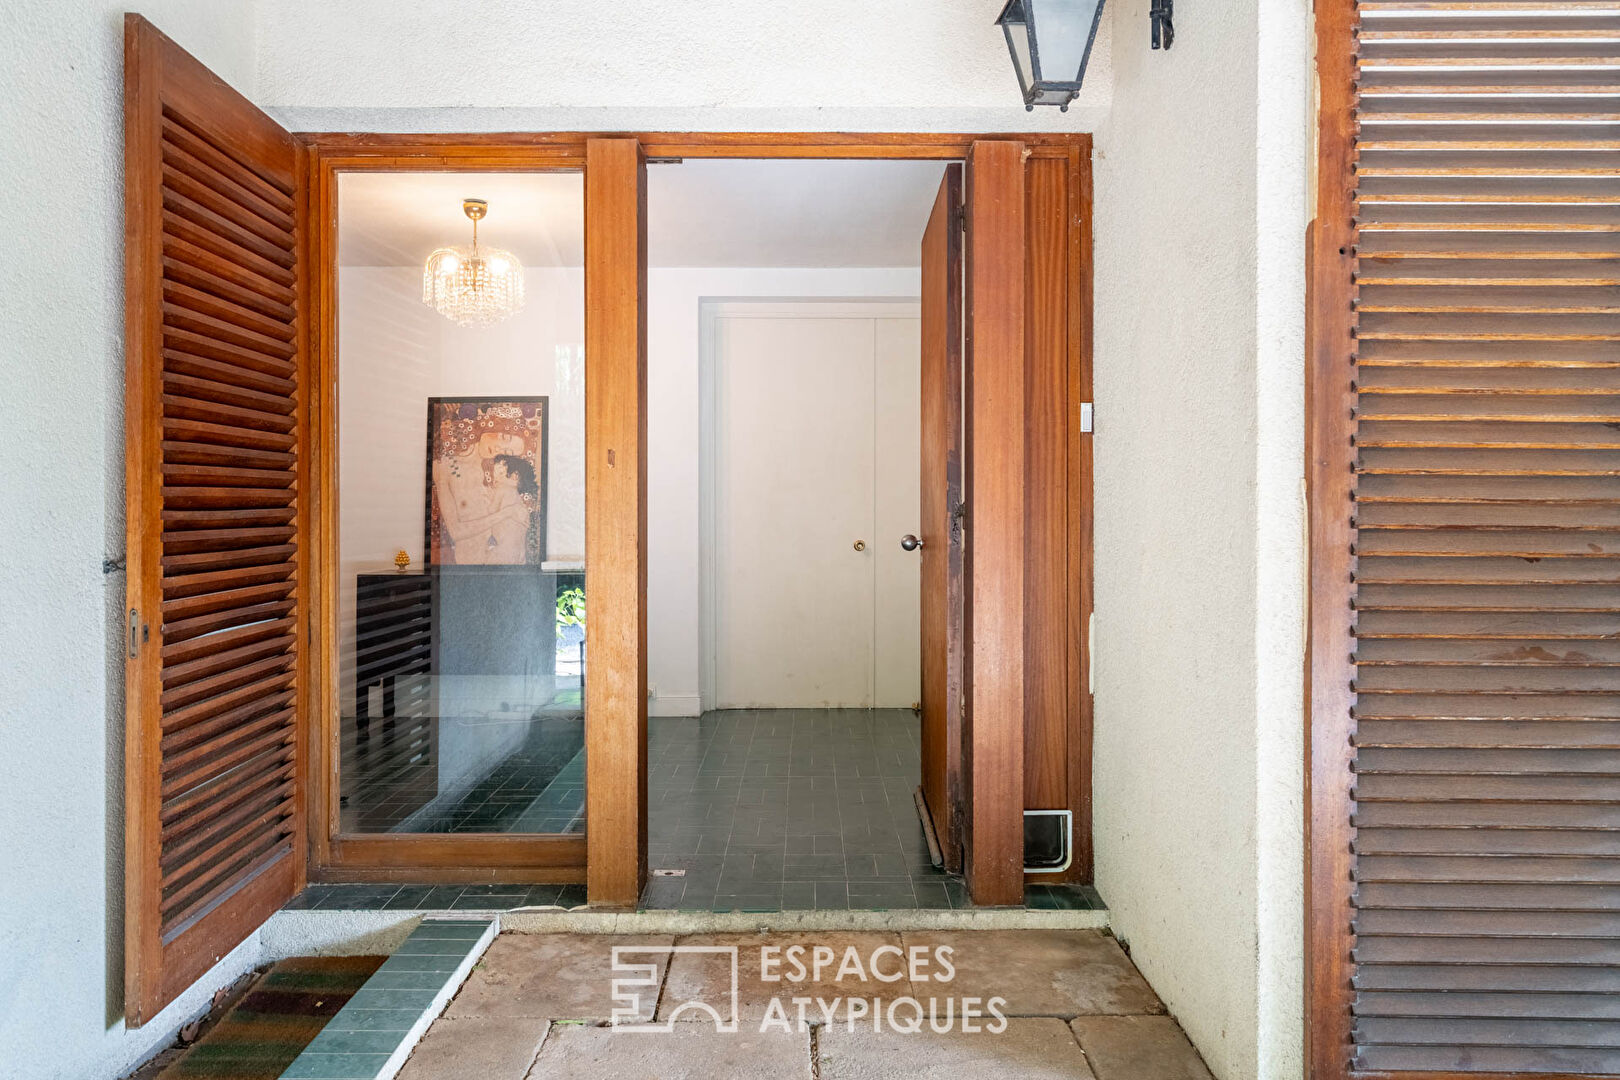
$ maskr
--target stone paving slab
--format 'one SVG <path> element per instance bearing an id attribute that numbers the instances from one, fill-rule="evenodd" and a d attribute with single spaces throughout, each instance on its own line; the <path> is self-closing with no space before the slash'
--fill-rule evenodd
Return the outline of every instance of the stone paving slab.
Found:
<path id="1" fill-rule="evenodd" d="M 647 954 L 637 954 L 636 961 L 656 965 L 656 979 L 663 979 L 674 938 L 668 935 L 628 935 L 624 936 L 503 934 L 495 940 L 444 1015 L 451 1017 L 526 1017 L 559 1020 L 609 1020 L 619 1004 L 613 998 L 612 981 L 625 976 L 612 970 L 612 951 L 615 946 L 650 946 Z M 650 1021 L 657 998 L 656 984 L 641 995 L 641 1019 Z"/>
<path id="2" fill-rule="evenodd" d="M 550 1024 L 548 1020 L 523 1017 L 466 1017 L 462 1018 L 441 1018 L 418 1044 L 399 1076 L 399 1080 L 466 1080 L 469 1076 L 487 1080 L 518 1080 L 523 1077 L 539 1052 Z"/>
<path id="3" fill-rule="evenodd" d="M 1174 1019 L 1168 1016 L 1088 1016 L 1076 1018 L 1071 1025 L 1099 1080 L 1212 1080 L 1211 1075 L 1198 1054 Z"/>
<path id="4" fill-rule="evenodd" d="M 587 1025 L 555 1024 L 526 1080 L 728 1080 L 732 1078 L 768 1078 L 772 1080 L 811 1080 L 810 1033 L 773 1031 L 761 1034 L 755 1026 L 744 1024 L 736 1034 L 719 1033 L 710 1023 L 675 1023 L 670 1032 L 634 1033 Z M 508 1080 L 503 1076 L 483 1075 L 478 1080 Z"/>
<path id="5" fill-rule="evenodd" d="M 859 1025 L 852 1031 L 836 1023 L 819 1032 L 820 1080 L 1094 1080 L 1094 1075 L 1068 1027 L 1061 1020 L 1049 1018 L 1008 1019 L 1006 1029 L 996 1034 L 991 1031 L 911 1034 L 890 1030 L 874 1032 L 870 1025 Z M 1167 1080 L 1146 1072 L 1133 1080 Z"/>
<path id="6" fill-rule="evenodd" d="M 1010 1016 L 1047 1016 L 1068 1019 L 1083 1014 L 1164 1014 L 1165 1008 L 1112 937 L 1096 931 L 1029 931 L 906 932 L 901 935 L 907 948 L 920 944 L 929 948 L 950 945 L 956 974 L 947 991 L 953 996 L 1001 997 L 1007 1000 L 1003 1011 Z"/>

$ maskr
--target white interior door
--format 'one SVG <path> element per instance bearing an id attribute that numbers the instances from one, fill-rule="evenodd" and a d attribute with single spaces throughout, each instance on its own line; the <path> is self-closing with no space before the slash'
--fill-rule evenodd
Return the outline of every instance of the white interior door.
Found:
<path id="1" fill-rule="evenodd" d="M 919 358 L 915 304 L 727 304 L 712 306 L 709 345 L 711 522 L 708 529 L 714 706 L 719 707 L 905 707 L 917 700 L 920 683 L 918 628 L 919 559 L 899 549 L 899 536 L 917 529 L 918 478 Z"/>
<path id="2" fill-rule="evenodd" d="M 904 550 L 899 543 L 904 535 L 921 533 L 919 468 L 921 432 L 920 316 L 874 319 L 876 428 L 875 437 L 875 580 L 874 621 L 875 671 L 874 708 L 921 707 L 921 552 Z"/>

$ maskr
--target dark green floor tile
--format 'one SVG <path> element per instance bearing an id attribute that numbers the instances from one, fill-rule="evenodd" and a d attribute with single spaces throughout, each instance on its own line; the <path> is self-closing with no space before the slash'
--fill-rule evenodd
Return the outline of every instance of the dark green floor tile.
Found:
<path id="1" fill-rule="evenodd" d="M 534 885 L 528 889 L 522 906 L 545 906 L 556 905 L 562 886 L 554 884 L 547 885 Z"/>
<path id="2" fill-rule="evenodd" d="M 398 885 L 335 885 L 320 904 L 318 910 L 373 910 L 382 908 L 399 890 Z"/>
<path id="3" fill-rule="evenodd" d="M 393 990 L 437 990 L 442 988 L 450 972 L 445 970 L 391 970 L 383 969 L 374 974 L 367 983 L 367 987 L 380 991 Z"/>
<path id="4" fill-rule="evenodd" d="M 440 916 L 430 916 L 424 918 L 407 942 L 435 940 L 475 941 L 482 937 L 489 924 L 489 920 L 474 918 L 452 918 Z"/>
<path id="5" fill-rule="evenodd" d="M 816 884 L 808 882 L 796 882 L 783 884 L 781 899 L 781 909 L 785 911 L 812 910 L 816 907 Z"/>
<path id="6" fill-rule="evenodd" d="M 850 882 L 848 889 L 849 905 L 852 909 L 877 909 L 912 908 L 916 906 L 916 899 L 909 882 L 902 885 L 896 884 Z"/>
<path id="7" fill-rule="evenodd" d="M 846 909 L 850 907 L 847 882 L 841 881 L 835 882 L 815 882 L 815 909 Z"/>
<path id="8" fill-rule="evenodd" d="M 429 898 L 433 895 L 434 886 L 403 886 L 387 901 L 382 906 L 384 910 L 423 910 Z"/>
<path id="9" fill-rule="evenodd" d="M 389 1054 L 306 1054 L 294 1062 L 282 1075 L 282 1080 L 374 1080 L 389 1059 Z"/>
<path id="10" fill-rule="evenodd" d="M 421 1018 L 421 1011 L 416 1009 L 350 1009 L 342 1011 L 330 1021 L 324 1031 L 392 1031 L 402 1033 L 407 1031 Z"/>
<path id="11" fill-rule="evenodd" d="M 391 1055 L 400 1043 L 404 1031 L 383 1029 L 355 1031 L 343 1030 L 334 1030 L 329 1027 L 321 1032 L 309 1047 L 310 1052 L 317 1054 L 374 1054 Z"/>
<path id="12" fill-rule="evenodd" d="M 322 902 L 335 887 L 330 885 L 310 885 L 285 904 L 285 910 L 312 910 L 318 908 Z"/>

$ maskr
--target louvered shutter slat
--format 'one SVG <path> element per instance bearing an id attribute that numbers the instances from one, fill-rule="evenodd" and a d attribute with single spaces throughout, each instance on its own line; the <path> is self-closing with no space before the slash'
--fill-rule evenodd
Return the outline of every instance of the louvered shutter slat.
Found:
<path id="1" fill-rule="evenodd" d="M 1397 1073 L 1620 1072 L 1620 640 L 1620 3 L 1515 1 L 1430 3 L 1360 0 L 1356 73 L 1354 470 L 1353 533 L 1355 655 L 1352 1068 Z"/>
<path id="2" fill-rule="evenodd" d="M 254 271 L 293 267 L 296 242 L 291 192 L 283 181 L 261 174 L 173 107 L 162 124 L 162 195 L 166 211 L 163 250 L 195 255 L 164 261 L 162 282 L 164 350 L 161 401 L 165 432 L 178 452 L 163 457 L 162 694 L 161 788 L 163 803 L 160 854 L 163 934 L 169 937 L 234 890 L 256 869 L 292 852 L 293 790 L 282 780 L 294 758 L 294 723 L 290 689 L 295 676 L 296 639 L 285 619 L 266 621 L 267 602 L 287 601 L 298 581 L 294 543 L 265 544 L 263 540 L 291 540 L 298 492 L 291 454 L 296 452 L 296 306 L 285 275 L 258 277 Z M 197 443 L 228 449 L 285 452 L 270 459 L 239 458 L 222 473 L 197 464 L 186 448 Z M 188 641 L 204 643 L 187 658 L 170 648 Z M 285 531 L 257 527 L 271 522 L 290 525 Z"/>

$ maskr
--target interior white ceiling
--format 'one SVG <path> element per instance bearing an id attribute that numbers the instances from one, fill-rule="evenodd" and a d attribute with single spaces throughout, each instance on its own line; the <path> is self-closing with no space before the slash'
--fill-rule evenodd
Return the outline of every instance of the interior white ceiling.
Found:
<path id="1" fill-rule="evenodd" d="M 939 184 L 944 163 L 897 161 L 690 160 L 648 166 L 649 265 L 674 267 L 896 267 L 917 265 L 920 237 Z M 416 266 L 436 247 L 470 242 L 471 228 L 460 207 L 463 197 L 485 198 L 491 207 L 480 227 L 480 241 L 511 250 L 527 267 L 578 266 L 582 264 L 583 182 L 579 173 L 415 173 L 345 173 L 339 186 L 339 263 L 352 266 Z"/>

